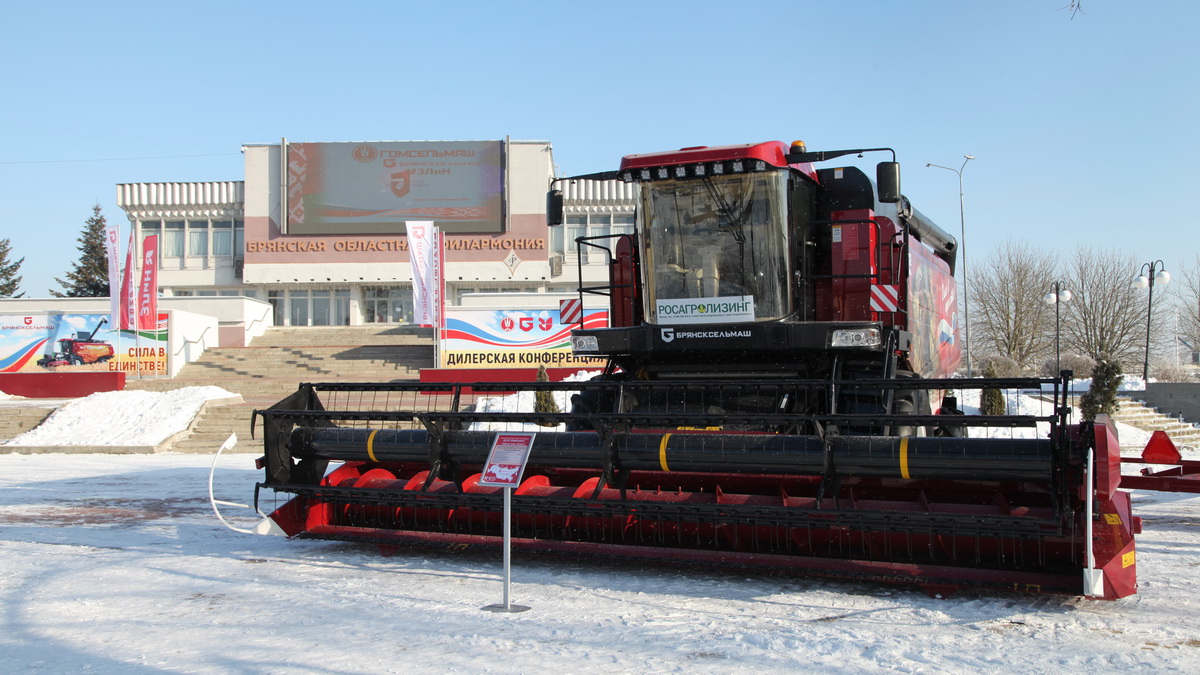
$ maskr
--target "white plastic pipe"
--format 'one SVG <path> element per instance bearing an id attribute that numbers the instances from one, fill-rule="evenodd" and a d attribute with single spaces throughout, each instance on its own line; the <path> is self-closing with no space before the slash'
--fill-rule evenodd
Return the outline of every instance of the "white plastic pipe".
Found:
<path id="1" fill-rule="evenodd" d="M 1094 502 L 1094 450 L 1089 448 L 1087 453 L 1086 472 L 1084 483 L 1086 488 L 1085 531 L 1086 566 L 1084 570 L 1084 595 L 1091 597 L 1100 597 L 1104 596 L 1103 570 L 1095 569 L 1095 562 L 1093 546 L 1093 524 Z"/>
<path id="2" fill-rule="evenodd" d="M 266 515 L 260 511 L 256 511 L 262 519 L 253 529 L 246 529 L 233 526 L 225 520 L 219 510 L 218 505 L 250 509 L 249 505 L 215 499 L 214 492 L 214 479 L 216 464 L 222 452 L 236 446 L 237 442 L 236 434 L 231 434 L 215 452 L 209 475 L 208 486 L 208 492 L 213 511 L 222 524 L 229 529 L 239 533 L 250 534 L 273 534 L 286 536 L 285 532 L 280 528 Z"/>

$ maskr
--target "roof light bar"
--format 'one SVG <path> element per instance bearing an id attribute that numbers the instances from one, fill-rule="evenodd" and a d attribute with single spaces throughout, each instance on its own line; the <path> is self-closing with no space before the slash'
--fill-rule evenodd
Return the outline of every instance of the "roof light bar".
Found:
<path id="1" fill-rule="evenodd" d="M 701 178 L 711 176 L 718 176 L 741 173 L 769 171 L 776 168 L 764 160 L 746 159 L 733 159 L 735 160 L 641 168 L 622 171 L 619 175 L 620 180 L 627 182 L 673 179 Z"/>

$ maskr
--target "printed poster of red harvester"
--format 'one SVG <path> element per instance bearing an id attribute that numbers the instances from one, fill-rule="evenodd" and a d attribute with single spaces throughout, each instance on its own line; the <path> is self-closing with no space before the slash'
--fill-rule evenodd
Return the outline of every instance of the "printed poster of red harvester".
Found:
<path id="1" fill-rule="evenodd" d="M 156 328 L 137 331 L 113 329 L 106 314 L 52 314 L 0 315 L 0 373 L 64 371 L 122 371 L 128 373 L 161 374 L 167 371 L 168 345 L 167 312 L 158 312 Z"/>

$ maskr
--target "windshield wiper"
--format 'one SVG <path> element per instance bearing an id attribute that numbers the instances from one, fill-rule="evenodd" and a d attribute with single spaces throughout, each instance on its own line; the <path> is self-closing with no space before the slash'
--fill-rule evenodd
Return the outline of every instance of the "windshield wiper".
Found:
<path id="1" fill-rule="evenodd" d="M 717 225 L 719 230 L 731 234 L 741 247 L 745 245 L 745 236 L 742 222 L 743 222 L 749 210 L 744 208 L 741 216 L 736 215 L 733 208 L 723 196 L 710 177 L 704 177 L 702 180 L 711 197 L 716 204 L 719 212 L 725 219 L 728 225 L 724 226 Z"/>
<path id="2" fill-rule="evenodd" d="M 735 214 L 733 206 L 729 204 L 720 191 L 710 178 L 704 176 L 703 183 L 717 206 L 719 214 L 723 215 L 728 225 L 722 227 L 718 219 L 718 230 L 730 234 L 738 245 L 738 285 L 743 288 L 745 292 L 752 292 L 747 278 L 745 252 L 746 238 L 743 223 L 750 211 L 749 206 L 749 199 L 741 210 L 741 215 Z"/>

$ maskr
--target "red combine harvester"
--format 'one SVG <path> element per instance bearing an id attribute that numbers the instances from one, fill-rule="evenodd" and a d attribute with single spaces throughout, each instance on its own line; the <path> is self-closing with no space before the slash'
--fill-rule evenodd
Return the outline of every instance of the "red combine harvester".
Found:
<path id="1" fill-rule="evenodd" d="M 608 359 L 605 370 L 591 381 L 570 383 L 308 384 L 270 409 L 254 413 L 263 418 L 266 479 L 255 488 L 287 499 L 269 517 L 289 536 L 395 543 L 495 544 L 503 529 L 501 489 L 477 484 L 495 430 L 506 424 L 559 425 L 537 433 L 524 480 L 513 496 L 515 547 L 553 552 L 762 567 L 857 579 L 915 583 L 934 593 L 967 587 L 1046 591 L 1115 599 L 1136 592 L 1134 536 L 1141 528 L 1120 485 L 1120 451 L 1108 420 L 1069 426 L 1066 379 L 949 380 L 961 359 L 955 324 L 955 239 L 912 208 L 900 192 L 896 159 L 879 163 L 875 183 L 855 167 L 815 168 L 814 164 L 880 149 L 809 152 L 800 144 L 767 143 L 626 156 L 618 171 L 558 180 L 620 180 L 640 186 L 635 233 L 581 238 L 576 245 L 608 252 L 610 284 L 579 290 L 609 296 L 611 327 L 573 331 L 575 353 Z M 950 389 L 1039 388 L 1054 396 L 1047 415 L 963 416 Z M 545 390 L 574 392 L 568 413 L 495 412 L 474 403 L 481 395 Z M 552 188 L 547 202 L 551 227 L 563 222 L 563 193 Z M 1037 429 L 1001 438 L 969 437 L 975 427 Z"/>
<path id="2" fill-rule="evenodd" d="M 103 325 L 108 321 L 103 318 L 92 332 L 77 332 L 73 338 L 65 338 L 58 340 L 59 351 L 39 359 L 37 365 L 44 367 L 55 367 L 73 365 L 79 365 L 108 362 L 115 354 L 111 343 L 95 340 L 95 336 Z"/>

